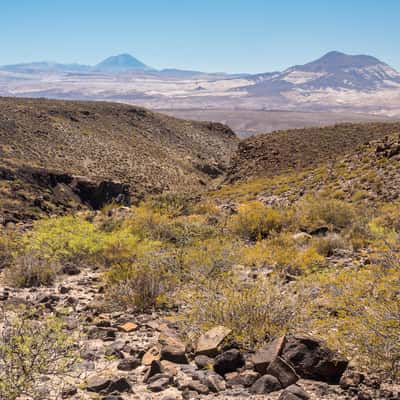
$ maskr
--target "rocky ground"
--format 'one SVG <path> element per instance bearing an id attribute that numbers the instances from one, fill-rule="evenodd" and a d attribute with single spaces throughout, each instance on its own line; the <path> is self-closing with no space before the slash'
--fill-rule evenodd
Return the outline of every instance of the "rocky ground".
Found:
<path id="1" fill-rule="evenodd" d="M 64 399 L 164 399 L 272 399 L 288 400 L 347 399 L 400 399 L 399 388 L 392 385 L 384 384 L 373 378 L 353 371 L 346 360 L 342 359 L 317 340 L 304 337 L 291 337 L 279 338 L 265 348 L 254 352 L 239 351 L 225 340 L 230 330 L 223 327 L 215 327 L 192 345 L 184 345 L 179 337 L 179 331 L 171 316 L 162 313 L 136 314 L 131 311 L 104 313 L 100 308 L 103 290 L 99 272 L 71 268 L 53 288 L 10 289 L 1 284 L 0 289 L 1 304 L 11 306 L 25 303 L 28 307 L 43 306 L 41 314 L 67 314 L 67 327 L 71 335 L 78 338 L 80 358 L 71 376 L 66 379 L 67 384 L 57 387 Z M 54 385 L 46 384 L 43 398 L 56 398 Z"/>

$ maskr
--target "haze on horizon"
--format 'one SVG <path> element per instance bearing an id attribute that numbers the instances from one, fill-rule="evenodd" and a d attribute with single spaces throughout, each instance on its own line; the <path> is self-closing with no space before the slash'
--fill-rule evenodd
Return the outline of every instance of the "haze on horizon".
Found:
<path id="1" fill-rule="evenodd" d="M 0 37 L 2 45 L 0 56 L 0 65 L 37 61 L 52 61 L 66 63 L 96 64 L 110 55 L 121 53 L 130 53 L 148 65 L 158 69 L 171 67 L 209 72 L 245 72 L 254 73 L 284 69 L 295 64 L 301 64 L 317 58 L 328 51 L 337 50 L 352 54 L 371 54 L 400 71 L 400 54 L 394 51 L 400 34 L 400 27 L 397 20 L 400 13 L 400 1 L 386 0 L 384 4 L 371 0 L 338 1 L 328 4 L 313 0 L 298 2 L 293 0 L 279 3 L 256 0 L 219 1 L 205 0 L 200 2 L 177 0 L 166 1 L 156 0 L 147 5 L 140 1 L 117 0 L 113 1 L 75 0 L 55 2 L 49 0 L 19 1 L 4 0 L 0 5 Z"/>

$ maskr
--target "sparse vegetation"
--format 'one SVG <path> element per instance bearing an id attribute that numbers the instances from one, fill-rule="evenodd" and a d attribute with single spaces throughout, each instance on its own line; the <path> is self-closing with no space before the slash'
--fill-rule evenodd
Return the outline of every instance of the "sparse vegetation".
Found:
<path id="1" fill-rule="evenodd" d="M 57 276 L 61 271 L 61 265 L 55 261 L 44 258 L 33 252 L 26 252 L 13 259 L 5 270 L 5 282 L 10 285 L 21 288 L 44 286 L 48 286 L 53 284 Z"/>
<path id="2" fill-rule="evenodd" d="M 97 274 L 95 284 L 100 300 L 95 306 L 109 315 L 148 313 L 168 315 L 190 339 L 217 325 L 221 325 L 232 330 L 231 338 L 239 349 L 255 349 L 286 333 L 311 333 L 326 340 L 331 347 L 353 360 L 358 369 L 379 374 L 385 378 L 400 379 L 400 351 L 398 341 L 400 326 L 400 279 L 399 202 L 388 201 L 391 196 L 398 199 L 400 194 L 394 186 L 398 177 L 399 160 L 393 160 L 393 164 L 381 162 L 375 151 L 376 144 L 364 145 L 359 154 L 309 170 L 285 172 L 270 178 L 260 178 L 225 186 L 218 190 L 195 198 L 171 193 L 149 198 L 128 209 L 112 203 L 100 212 L 84 211 L 75 215 L 40 219 L 27 229 L 19 231 L 17 240 L 4 231 L 0 237 L 0 255 L 7 285 L 22 288 L 53 284 L 66 265 L 72 264 Z M 89 330 L 92 335 L 115 334 L 115 327 L 98 313 L 87 318 L 95 325 Z M 1 391 L 11 390 L 0 370 Z M 37 345 L 32 341 L 22 349 L 27 355 Z M 383 188 L 375 182 L 383 175 L 382 181 L 393 185 Z M 67 299 L 66 303 L 72 310 L 75 299 Z M 62 336 L 64 331 L 60 328 L 53 334 Z M 58 351 L 58 341 L 50 339 Z M 378 171 L 370 171 L 373 162 Z M 45 303 L 49 310 L 54 309 L 52 304 Z"/>
<path id="3" fill-rule="evenodd" d="M 294 328 L 299 320 L 302 301 L 306 296 L 296 292 L 282 284 L 279 280 L 261 278 L 253 282 L 247 282 L 228 275 L 222 279 L 208 281 L 204 286 L 185 294 L 188 307 L 185 316 L 185 325 L 196 333 L 205 331 L 216 325 L 222 325 L 232 329 L 233 338 L 238 343 L 247 348 L 254 348 L 268 342 Z"/>
<path id="4" fill-rule="evenodd" d="M 74 348 L 74 340 L 65 330 L 62 320 L 52 317 L 46 317 L 40 321 L 36 320 L 34 314 L 26 310 L 19 310 L 10 317 L 3 313 L 0 334 L 0 398 L 8 400 L 15 400 L 24 396 L 34 400 L 42 398 L 43 394 L 42 389 L 46 387 L 47 379 L 54 379 L 60 387 L 60 383 L 65 380 L 68 373 L 77 360 L 76 350 Z"/>

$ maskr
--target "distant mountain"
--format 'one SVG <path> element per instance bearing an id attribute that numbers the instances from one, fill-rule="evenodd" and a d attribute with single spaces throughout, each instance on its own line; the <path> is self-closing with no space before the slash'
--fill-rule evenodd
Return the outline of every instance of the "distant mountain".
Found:
<path id="1" fill-rule="evenodd" d="M 0 70 L 8 71 L 11 72 L 28 74 L 56 72 L 89 72 L 92 68 L 91 66 L 79 64 L 64 64 L 52 62 L 33 62 L 31 63 L 25 63 L 9 65 L 4 66 L 0 67 Z"/>
<path id="2" fill-rule="evenodd" d="M 152 70 L 152 68 L 146 65 L 142 62 L 129 54 L 119 54 L 121 55 L 112 56 L 107 58 L 95 66 L 95 69 L 108 72 L 121 72 L 135 70 L 140 70 L 144 71 L 148 70 Z"/>
<path id="3" fill-rule="evenodd" d="M 400 83 L 400 74 L 388 65 L 374 57 L 366 55 L 349 55 L 336 51 L 332 51 L 320 58 L 307 64 L 294 66 L 280 73 L 258 75 L 255 80 L 256 84 L 249 89 L 254 93 L 262 94 L 266 92 L 273 93 L 277 93 L 294 89 L 310 90 L 331 89 L 339 90 L 344 89 L 349 89 L 361 91 L 373 90 L 391 87 L 397 87 Z"/>
<path id="4" fill-rule="evenodd" d="M 137 104 L 156 109 L 221 109 L 272 110 L 357 113 L 393 116 L 400 116 L 400 74 L 387 64 L 374 57 L 367 55 L 348 55 L 335 50 L 314 61 L 301 65 L 295 65 L 283 71 L 267 72 L 256 74 L 242 74 L 214 73 L 169 68 L 158 70 L 150 67 L 130 54 L 122 54 L 109 57 L 94 66 L 45 62 L 11 65 L 0 68 L 0 96 L 42 97 L 68 99 L 107 100 Z"/>

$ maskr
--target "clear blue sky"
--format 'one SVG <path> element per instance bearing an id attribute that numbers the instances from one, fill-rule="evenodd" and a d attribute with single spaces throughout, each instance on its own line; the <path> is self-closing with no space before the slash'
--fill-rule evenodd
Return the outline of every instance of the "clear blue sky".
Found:
<path id="1" fill-rule="evenodd" d="M 0 64 L 6 64 L 44 60 L 93 64 L 110 55 L 128 52 L 149 65 L 158 68 L 174 67 L 210 71 L 243 72 L 258 72 L 284 69 L 289 66 L 310 61 L 331 50 L 338 50 L 350 53 L 372 54 L 400 70 L 400 0 L 169 0 L 0 0 Z"/>

